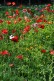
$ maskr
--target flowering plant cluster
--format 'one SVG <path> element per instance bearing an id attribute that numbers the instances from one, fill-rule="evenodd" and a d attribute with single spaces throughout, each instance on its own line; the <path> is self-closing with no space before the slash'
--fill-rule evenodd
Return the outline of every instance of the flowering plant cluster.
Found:
<path id="1" fill-rule="evenodd" d="M 52 81 L 54 80 L 54 76 L 53 72 L 54 68 L 54 23 L 53 19 L 54 21 L 53 15 L 54 17 L 54 11 L 53 7 L 54 5 L 52 6 L 51 4 L 35 6 L 27 7 L 21 5 L 18 7 L 12 8 L 17 4 L 14 2 L 8 2 L 7 4 L 8 6 L 12 5 L 12 7 L 9 7 L 3 11 L 3 9 L 1 9 L 0 14 L 1 15 L 0 20 L 0 80 L 3 81 Z"/>

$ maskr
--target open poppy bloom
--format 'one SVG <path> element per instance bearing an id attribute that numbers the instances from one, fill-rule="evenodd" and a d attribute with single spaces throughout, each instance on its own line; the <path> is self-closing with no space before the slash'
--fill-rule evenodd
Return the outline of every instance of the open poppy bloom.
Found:
<path id="1" fill-rule="evenodd" d="M 17 4 L 14 2 L 12 2 L 12 5 L 15 6 Z"/>
<path id="2" fill-rule="evenodd" d="M 42 24 L 41 26 L 41 24 L 37 27 L 44 29 L 45 26 Z"/>
<path id="3" fill-rule="evenodd" d="M 35 21 L 38 23 L 42 22 L 44 21 L 40 18 L 37 20 Z"/>
<path id="4" fill-rule="evenodd" d="M 54 50 L 50 50 L 50 54 L 53 55 L 54 55 Z"/>
<path id="5" fill-rule="evenodd" d="M 11 24 L 11 20 L 10 22 L 8 19 L 7 24 Z"/>
<path id="6" fill-rule="evenodd" d="M 7 5 L 10 6 L 11 4 L 11 2 L 7 2 Z"/>
<path id="7" fill-rule="evenodd" d="M 8 18 L 12 18 L 14 17 L 9 15 Z"/>
<path id="8" fill-rule="evenodd" d="M 47 4 L 48 7 L 52 6 L 50 5 L 52 4 Z"/>
<path id="9" fill-rule="evenodd" d="M 23 59 L 23 55 L 19 55 L 15 58 L 17 58 L 21 60 Z"/>
<path id="10" fill-rule="evenodd" d="M 19 10 L 17 8 L 15 11 L 16 15 L 19 15 Z"/>
<path id="11" fill-rule="evenodd" d="M 5 15 L 8 16 L 9 14 L 8 10 L 7 12 L 6 10 Z"/>
<path id="12" fill-rule="evenodd" d="M 8 30 L 7 29 L 3 29 L 2 32 L 2 34 L 8 34 Z"/>
<path id="13" fill-rule="evenodd" d="M 19 22 L 23 19 L 19 17 L 18 19 L 18 23 Z"/>
<path id="14" fill-rule="evenodd" d="M 23 13 L 26 13 L 27 11 L 27 9 L 23 9 Z"/>
<path id="15" fill-rule="evenodd" d="M 0 52 L 0 54 L 4 56 L 5 55 L 10 55 L 8 51 L 7 50 L 3 50 L 5 51 Z"/>
<path id="16" fill-rule="evenodd" d="M 10 39 L 14 42 L 18 42 L 18 36 L 14 36 Z"/>
<path id="17" fill-rule="evenodd" d="M 26 26 L 23 31 L 23 34 L 25 34 L 30 31 L 30 26 Z"/>
<path id="18" fill-rule="evenodd" d="M 50 9 L 51 8 L 47 6 L 46 5 L 45 10 L 49 11 Z"/>
<path id="19" fill-rule="evenodd" d="M 41 50 L 42 53 L 46 53 L 46 50 L 44 49 Z"/>
<path id="20" fill-rule="evenodd" d="M 45 20 L 44 18 L 43 22 L 47 22 L 46 18 Z"/>
<path id="21" fill-rule="evenodd" d="M 3 20 L 0 20 L 0 24 L 3 23 Z"/>

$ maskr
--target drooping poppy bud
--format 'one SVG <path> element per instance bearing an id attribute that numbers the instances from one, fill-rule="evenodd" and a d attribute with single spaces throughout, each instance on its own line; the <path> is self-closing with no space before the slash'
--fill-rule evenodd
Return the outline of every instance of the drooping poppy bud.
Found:
<path id="1" fill-rule="evenodd" d="M 42 53 L 46 53 L 46 50 L 44 49 L 41 50 Z"/>
<path id="2" fill-rule="evenodd" d="M 21 60 L 23 59 L 23 55 L 19 55 L 15 58 L 17 58 Z"/>

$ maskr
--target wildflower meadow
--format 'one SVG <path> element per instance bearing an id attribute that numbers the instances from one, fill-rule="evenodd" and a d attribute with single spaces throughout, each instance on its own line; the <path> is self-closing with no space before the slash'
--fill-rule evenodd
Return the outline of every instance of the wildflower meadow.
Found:
<path id="1" fill-rule="evenodd" d="M 9 6 L 4 7 L 6 6 L 0 6 L 0 81 L 54 81 L 54 5 L 50 4 L 40 5 L 24 6 L 23 5 L 17 6 L 16 7 L 14 2 L 12 3 L 11 4 L 10 2 L 6 4 Z"/>

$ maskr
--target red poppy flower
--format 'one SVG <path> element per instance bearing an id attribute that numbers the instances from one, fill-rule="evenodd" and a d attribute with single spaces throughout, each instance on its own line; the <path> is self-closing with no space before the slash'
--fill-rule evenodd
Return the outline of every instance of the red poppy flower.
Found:
<path id="1" fill-rule="evenodd" d="M 14 2 L 12 2 L 12 5 L 15 6 L 17 4 Z"/>
<path id="2" fill-rule="evenodd" d="M 23 55 L 18 55 L 17 58 L 21 60 L 23 59 Z"/>
<path id="3" fill-rule="evenodd" d="M 15 42 L 18 42 L 18 36 L 13 36 L 13 38 L 11 40 Z"/>
<path id="4" fill-rule="evenodd" d="M 6 10 L 5 15 L 8 16 L 9 14 L 8 10 L 7 12 Z"/>
<path id="5" fill-rule="evenodd" d="M 45 10 L 49 11 L 51 9 L 49 7 L 45 7 Z"/>
<path id="6" fill-rule="evenodd" d="M 30 31 L 30 26 L 26 26 L 23 31 L 23 34 L 25 34 Z"/>
<path id="7" fill-rule="evenodd" d="M 7 21 L 7 24 L 11 24 L 11 21 Z"/>
<path id="8" fill-rule="evenodd" d="M 47 22 L 47 20 L 45 19 L 42 21 Z"/>
<path id="9" fill-rule="evenodd" d="M 3 36 L 1 34 L 0 36 L 0 40 L 3 40 Z"/>
<path id="10" fill-rule="evenodd" d="M 11 4 L 11 2 L 7 2 L 7 5 L 10 6 Z"/>
<path id="11" fill-rule="evenodd" d="M 7 29 L 3 29 L 2 32 L 2 34 L 8 34 L 8 30 Z"/>
<path id="12" fill-rule="evenodd" d="M 19 17 L 18 20 L 19 21 L 23 20 Z"/>
<path id="13" fill-rule="evenodd" d="M 54 50 L 50 50 L 50 54 L 53 55 L 54 55 Z"/>
<path id="14" fill-rule="evenodd" d="M 3 20 L 0 20 L 0 23 L 3 23 Z"/>
<path id="15" fill-rule="evenodd" d="M 52 6 L 50 5 L 52 4 L 47 4 L 48 7 Z"/>
<path id="16" fill-rule="evenodd" d="M 37 20 L 35 21 L 38 23 L 42 22 L 44 21 L 40 18 Z"/>
<path id="17" fill-rule="evenodd" d="M 17 8 L 15 11 L 16 15 L 19 15 L 19 10 Z"/>
<path id="18" fill-rule="evenodd" d="M 3 50 L 5 51 L 0 52 L 1 55 L 9 55 L 9 52 L 7 50 Z"/>
<path id="19" fill-rule="evenodd" d="M 23 9 L 24 14 L 26 11 L 27 13 L 27 9 Z"/>
<path id="20" fill-rule="evenodd" d="M 41 50 L 42 53 L 46 53 L 46 50 L 44 49 Z"/>
<path id="21" fill-rule="evenodd" d="M 38 27 L 44 29 L 45 26 L 40 24 Z"/>
<path id="22" fill-rule="evenodd" d="M 14 17 L 9 15 L 8 18 L 12 18 Z"/>
<path id="23" fill-rule="evenodd" d="M 51 12 L 53 11 L 49 9 L 46 11 Z"/>

